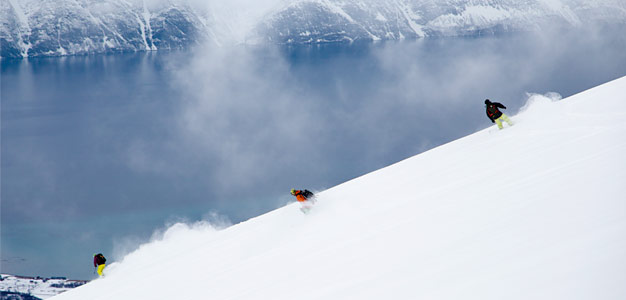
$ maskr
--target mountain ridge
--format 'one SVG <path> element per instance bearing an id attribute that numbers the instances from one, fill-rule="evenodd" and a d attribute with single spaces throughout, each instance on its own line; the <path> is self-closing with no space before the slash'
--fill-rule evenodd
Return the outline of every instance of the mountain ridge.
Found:
<path id="1" fill-rule="evenodd" d="M 101 1 L 79 0 L 7 0 L 0 7 L 0 57 L 7 58 L 70 55 L 115 52 L 149 51 L 186 48 L 203 43 L 218 45 L 241 44 L 310 44 L 363 41 L 395 40 L 443 36 L 472 36 L 508 32 L 535 30 L 554 25 L 573 28 L 595 23 L 626 23 L 626 3 L 611 0 L 595 1 L 572 0 L 565 1 L 532 0 L 522 1 L 503 0 L 493 1 L 483 0 L 475 1 L 393 0 L 381 1 L 359 0 L 281 0 L 253 5 L 243 0 L 232 4 L 200 3 L 188 0 L 152 1 L 135 1 L 112 0 Z"/>

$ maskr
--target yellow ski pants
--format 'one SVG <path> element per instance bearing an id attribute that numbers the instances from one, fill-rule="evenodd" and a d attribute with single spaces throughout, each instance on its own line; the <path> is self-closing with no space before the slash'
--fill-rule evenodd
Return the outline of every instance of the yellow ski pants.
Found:
<path id="1" fill-rule="evenodd" d="M 100 276 L 104 275 L 102 274 L 104 267 L 105 269 L 105 264 L 100 264 L 102 265 L 98 265 L 97 270 L 98 275 Z"/>
<path id="2" fill-rule="evenodd" d="M 513 124 L 511 120 L 510 120 L 506 114 L 501 114 L 503 115 L 499 118 L 495 120 L 496 123 L 499 129 L 503 129 L 502 121 L 505 121 L 510 126 L 514 125 Z"/>

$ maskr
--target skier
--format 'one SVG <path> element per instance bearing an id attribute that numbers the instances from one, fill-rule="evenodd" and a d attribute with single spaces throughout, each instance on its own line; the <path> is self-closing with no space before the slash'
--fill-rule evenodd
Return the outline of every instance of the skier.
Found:
<path id="1" fill-rule="evenodd" d="M 305 189 L 306 190 L 299 190 L 291 189 L 291 194 L 295 196 L 298 202 L 300 202 L 302 206 L 300 209 L 305 214 L 309 212 L 312 208 L 312 206 L 315 202 L 314 194 L 311 192 Z"/>
<path id="2" fill-rule="evenodd" d="M 488 98 L 484 102 L 486 106 L 486 113 L 492 122 L 492 123 L 496 123 L 499 129 L 503 129 L 502 121 L 507 122 L 509 126 L 512 126 L 513 124 L 506 114 L 502 113 L 498 108 L 506 109 L 506 107 L 500 103 L 496 102 L 491 102 Z"/>
<path id="3" fill-rule="evenodd" d="M 93 255 L 94 259 L 93 261 L 94 265 L 97 269 L 97 272 L 99 276 L 103 276 L 103 270 L 105 267 L 106 259 L 101 252 Z"/>

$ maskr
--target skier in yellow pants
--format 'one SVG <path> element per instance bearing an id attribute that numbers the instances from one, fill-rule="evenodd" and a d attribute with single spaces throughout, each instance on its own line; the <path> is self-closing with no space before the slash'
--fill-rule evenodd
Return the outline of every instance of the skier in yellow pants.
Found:
<path id="1" fill-rule="evenodd" d="M 99 276 L 103 276 L 103 269 L 105 268 L 106 258 L 100 253 L 96 254 L 94 254 L 94 267 L 98 268 L 97 269 L 97 272 Z"/>
<path id="2" fill-rule="evenodd" d="M 492 102 L 487 98 L 485 101 L 487 115 L 493 123 L 496 123 L 499 129 L 503 129 L 502 121 L 505 121 L 509 126 L 513 125 L 512 121 L 508 118 L 508 116 L 501 112 L 498 108 L 506 109 L 506 107 L 500 103 L 496 102 Z"/>

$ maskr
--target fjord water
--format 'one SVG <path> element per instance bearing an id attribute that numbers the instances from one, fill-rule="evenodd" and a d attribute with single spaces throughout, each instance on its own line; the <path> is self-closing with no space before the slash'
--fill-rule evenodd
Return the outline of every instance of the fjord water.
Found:
<path id="1" fill-rule="evenodd" d="M 2 273 L 91 279 L 90 259 L 93 252 L 106 252 L 113 261 L 149 237 L 154 230 L 175 218 L 218 220 L 225 225 L 242 221 L 290 202 L 288 192 L 293 186 L 321 190 L 492 125 L 484 115 L 482 101 L 487 98 L 507 104 L 507 113 L 514 115 L 531 93 L 557 92 L 565 97 L 626 74 L 626 37 L 617 33 L 611 36 L 570 33 L 557 36 L 523 35 L 511 37 L 440 39 L 381 43 L 273 47 L 199 48 L 184 52 L 158 52 L 10 60 L 2 60 L 1 97 L 2 121 Z"/>

